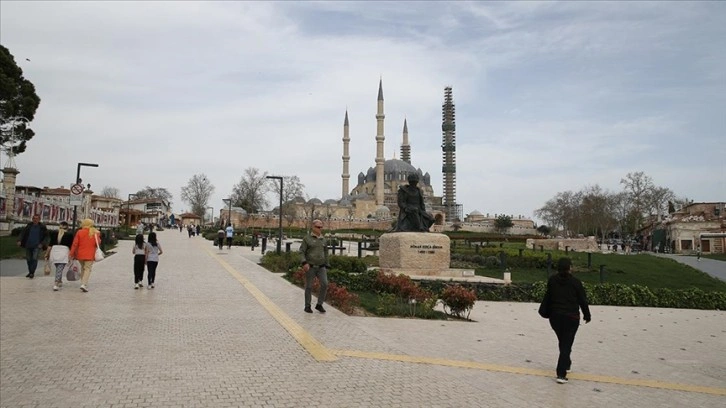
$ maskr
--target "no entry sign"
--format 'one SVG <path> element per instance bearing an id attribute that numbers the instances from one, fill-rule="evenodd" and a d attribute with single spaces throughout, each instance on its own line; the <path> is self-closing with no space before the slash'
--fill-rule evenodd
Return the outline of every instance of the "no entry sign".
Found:
<path id="1" fill-rule="evenodd" d="M 83 199 L 82 195 L 84 188 L 82 184 L 73 184 L 70 188 L 70 204 L 74 206 L 79 206 L 83 204 Z"/>

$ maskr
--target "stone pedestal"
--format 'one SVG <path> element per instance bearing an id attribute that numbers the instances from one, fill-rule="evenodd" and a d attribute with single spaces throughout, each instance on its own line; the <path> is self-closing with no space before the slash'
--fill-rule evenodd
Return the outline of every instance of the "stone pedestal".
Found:
<path id="1" fill-rule="evenodd" d="M 379 264 L 381 272 L 396 274 L 405 274 L 411 276 L 434 276 L 451 277 L 474 276 L 473 270 L 456 270 L 450 268 L 450 239 L 445 234 L 416 232 L 396 232 L 383 234 L 379 240 Z"/>

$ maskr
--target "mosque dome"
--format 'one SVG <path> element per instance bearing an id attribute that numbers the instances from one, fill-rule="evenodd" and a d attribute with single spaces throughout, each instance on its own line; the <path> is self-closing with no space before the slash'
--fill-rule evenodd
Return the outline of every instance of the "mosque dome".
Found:
<path id="1" fill-rule="evenodd" d="M 376 208 L 375 215 L 376 218 L 381 219 L 390 218 L 390 211 L 388 207 L 381 205 Z"/>
<path id="2" fill-rule="evenodd" d="M 409 163 L 398 159 L 389 159 L 384 162 L 384 180 L 393 180 L 406 181 L 409 174 L 418 174 L 420 179 L 424 185 L 429 185 L 430 181 L 430 177 L 428 177 L 428 173 L 424 176 L 421 170 L 416 168 Z M 367 171 L 365 178 L 365 182 L 371 182 L 376 181 L 376 171 L 375 167 L 370 167 Z M 360 178 L 362 172 L 359 176 L 359 185 L 360 183 Z"/>
<path id="3" fill-rule="evenodd" d="M 351 204 L 350 198 L 346 197 L 342 199 L 338 202 L 339 207 L 340 206 L 350 206 Z"/>
<path id="4" fill-rule="evenodd" d="M 321 200 L 317 198 L 313 198 L 308 201 L 308 204 L 321 205 L 323 204 Z"/>
<path id="5" fill-rule="evenodd" d="M 327 205 L 334 205 L 338 204 L 338 201 L 334 199 L 328 199 L 322 204 Z"/>
<path id="6" fill-rule="evenodd" d="M 469 215 L 472 216 L 479 216 L 483 215 L 482 213 L 477 210 L 472 211 Z"/>

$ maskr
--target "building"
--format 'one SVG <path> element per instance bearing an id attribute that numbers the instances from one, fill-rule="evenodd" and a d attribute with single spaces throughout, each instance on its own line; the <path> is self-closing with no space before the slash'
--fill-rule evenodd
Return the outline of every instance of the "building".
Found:
<path id="1" fill-rule="evenodd" d="M 72 224 L 75 209 L 77 221 L 87 218 L 93 219 L 95 225 L 101 228 L 113 228 L 118 227 L 120 218 L 119 213 L 122 201 L 116 198 L 95 195 L 89 187 L 82 192 L 83 204 L 74 207 L 70 202 L 70 190 L 62 186 L 55 188 L 17 185 L 13 185 L 12 189 L 8 188 L 0 196 L 0 230 L 9 231 L 18 226 L 22 226 L 31 221 L 33 215 L 39 215 L 42 222 L 50 226 L 54 226 L 64 221 Z M 12 190 L 12 194 L 6 193 Z"/>
<path id="2" fill-rule="evenodd" d="M 419 186 L 422 190 L 428 211 L 432 213 L 441 227 L 445 221 L 445 213 L 441 197 L 434 194 L 430 174 L 412 164 L 407 121 L 404 117 L 401 150 L 401 159 L 392 158 L 385 160 L 384 139 L 385 117 L 382 81 L 380 79 L 377 100 L 377 112 L 375 116 L 377 124 L 377 130 L 375 138 L 376 148 L 376 155 L 374 159 L 374 166 L 358 173 L 355 187 L 350 188 L 349 160 L 350 126 L 348 111 L 345 112 L 343 128 L 343 141 L 341 198 L 322 200 L 318 198 L 307 200 L 298 198 L 285 205 L 293 205 L 295 210 L 291 218 L 310 220 L 318 218 L 331 222 L 356 223 L 362 225 L 368 225 L 372 222 L 377 225 L 383 225 L 389 228 L 392 221 L 398 217 L 397 191 L 399 186 L 407 184 L 408 175 L 416 173 L 419 177 Z M 280 210 L 274 209 L 273 214 Z"/>
<path id="3" fill-rule="evenodd" d="M 686 254 L 695 252 L 700 244 L 702 253 L 726 253 L 726 202 L 703 202 L 701 203 L 692 203 L 677 211 L 672 212 L 665 218 L 659 221 L 655 220 L 647 224 L 640 230 L 646 249 L 654 251 Z"/>
<path id="4" fill-rule="evenodd" d="M 170 203 L 160 198 L 142 198 L 125 201 L 120 210 L 123 220 L 123 225 L 134 226 L 140 223 L 157 225 L 163 227 L 168 227 L 171 214 L 172 215 Z"/>

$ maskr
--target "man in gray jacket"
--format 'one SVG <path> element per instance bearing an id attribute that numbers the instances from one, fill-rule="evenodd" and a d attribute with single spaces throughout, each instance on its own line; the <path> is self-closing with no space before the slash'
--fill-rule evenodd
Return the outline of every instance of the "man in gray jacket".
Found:
<path id="1" fill-rule="evenodd" d="M 327 276 L 328 260 L 328 252 L 327 243 L 322 233 L 323 225 L 321 220 L 317 219 L 313 221 L 313 231 L 304 237 L 300 247 L 300 251 L 302 260 L 302 267 L 305 274 L 305 306 L 304 311 L 307 313 L 313 313 L 311 306 L 311 296 L 312 288 L 315 277 L 318 277 L 320 283 L 317 302 L 315 309 L 322 313 L 326 312 L 322 305 L 325 300 L 328 284 Z"/>

